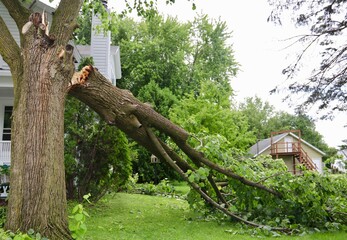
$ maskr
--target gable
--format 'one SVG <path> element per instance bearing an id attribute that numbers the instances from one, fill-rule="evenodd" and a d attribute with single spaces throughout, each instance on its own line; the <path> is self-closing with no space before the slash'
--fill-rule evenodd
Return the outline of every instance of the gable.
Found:
<path id="1" fill-rule="evenodd" d="M 249 153 L 254 157 L 258 156 L 260 154 L 270 154 L 271 141 L 271 137 L 260 141 L 255 144 L 250 148 Z M 325 156 L 325 153 L 320 150 L 309 143 L 302 139 L 301 140 L 303 150 L 307 152 L 310 156 L 319 157 Z M 286 133 L 283 133 L 272 137 L 272 144 L 277 143 L 284 142 L 287 137 L 288 142 L 289 141 L 298 141 L 299 137 L 296 135 L 290 132 Z"/>

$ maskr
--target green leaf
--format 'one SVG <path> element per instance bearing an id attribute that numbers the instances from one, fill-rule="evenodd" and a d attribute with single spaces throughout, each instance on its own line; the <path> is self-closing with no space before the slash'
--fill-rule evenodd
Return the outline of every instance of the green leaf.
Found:
<path id="1" fill-rule="evenodd" d="M 195 177 L 192 173 L 188 178 L 190 182 L 194 182 L 195 181 Z"/>
<path id="2" fill-rule="evenodd" d="M 79 211 L 84 208 L 83 207 L 81 204 L 78 204 L 73 208 L 72 213 L 74 214 L 78 212 L 81 212 Z"/>
<path id="3" fill-rule="evenodd" d="M 84 219 L 84 215 L 82 214 L 76 214 L 75 216 L 74 214 L 74 219 L 79 222 L 83 220 Z"/>

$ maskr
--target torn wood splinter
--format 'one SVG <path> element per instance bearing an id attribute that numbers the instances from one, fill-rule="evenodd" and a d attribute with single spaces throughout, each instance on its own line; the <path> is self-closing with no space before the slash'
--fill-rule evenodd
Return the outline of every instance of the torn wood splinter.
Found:
<path id="1" fill-rule="evenodd" d="M 65 54 L 65 50 L 63 49 L 62 49 L 59 54 L 58 56 L 60 60 L 61 59 L 63 58 Z"/>
<path id="2" fill-rule="evenodd" d="M 30 28 L 33 24 L 34 23 L 30 21 L 26 23 L 22 28 L 22 34 L 24 35 L 28 32 Z"/>
<path id="3" fill-rule="evenodd" d="M 70 89 L 73 87 L 78 85 L 82 85 L 87 86 L 87 83 L 86 83 L 90 74 L 93 70 L 93 66 L 89 65 L 84 67 L 83 66 L 82 70 L 74 74 L 72 78 L 69 83 L 68 88 Z"/>

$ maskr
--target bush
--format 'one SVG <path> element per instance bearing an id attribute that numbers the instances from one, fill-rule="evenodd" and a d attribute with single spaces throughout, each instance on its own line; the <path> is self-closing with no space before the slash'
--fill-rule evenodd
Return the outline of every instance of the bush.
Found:
<path id="1" fill-rule="evenodd" d="M 128 144 L 128 140 L 122 132 L 114 127 L 108 125 L 100 120 L 96 113 L 83 104 L 74 99 L 68 99 L 66 104 L 65 125 L 65 161 L 66 173 L 67 195 L 69 199 L 77 199 L 81 201 L 84 195 L 91 193 L 91 200 L 96 201 L 109 191 L 117 191 L 121 186 L 125 184 L 132 170 L 131 166 L 130 151 Z"/>

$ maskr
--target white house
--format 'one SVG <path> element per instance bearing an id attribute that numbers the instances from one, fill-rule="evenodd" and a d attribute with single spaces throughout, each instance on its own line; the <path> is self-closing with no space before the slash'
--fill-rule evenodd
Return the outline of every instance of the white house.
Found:
<path id="1" fill-rule="evenodd" d="M 346 169 L 347 161 L 347 149 L 339 150 L 337 154 L 340 156 L 340 159 L 336 159 L 331 165 L 331 170 L 332 168 L 333 172 L 343 173 L 347 173 L 347 167 Z"/>
<path id="2" fill-rule="evenodd" d="M 250 148 L 249 153 L 255 157 L 259 155 L 271 155 L 275 159 L 282 159 L 285 163 L 289 171 L 295 174 L 300 173 L 300 168 L 299 170 L 298 165 L 303 165 L 309 170 L 314 170 L 323 173 L 323 163 L 322 158 L 326 154 L 301 138 L 300 130 L 290 130 L 286 131 L 275 132 L 271 133 L 271 137 L 263 140 L 259 141 Z"/>
<path id="3" fill-rule="evenodd" d="M 74 56 L 77 61 L 76 66 L 81 58 L 81 57 L 92 56 L 94 60 L 94 64 L 102 74 L 112 81 L 115 86 L 116 80 L 121 78 L 120 57 L 120 51 L 118 46 L 111 46 L 111 38 L 110 33 L 105 34 L 102 32 L 97 32 L 94 27 L 101 23 L 97 16 L 93 16 L 92 23 L 93 27 L 90 46 L 75 46 L 74 52 Z M 13 89 L 13 85 L 9 68 L 0 55 L 0 135 L 0 165 L 10 165 L 11 131 L 11 122 L 10 118 L 12 113 L 12 109 L 14 98 Z M 15 23 L 0 0 L 0 15 L 3 19 L 17 42 L 19 44 L 19 33 Z M 37 0 L 26 6 L 34 12 L 42 12 L 44 10 L 48 15 L 48 19 L 50 20 L 55 10 L 54 8 L 38 0 Z M 106 4 L 107 4 L 107 1 L 102 1 Z"/>

